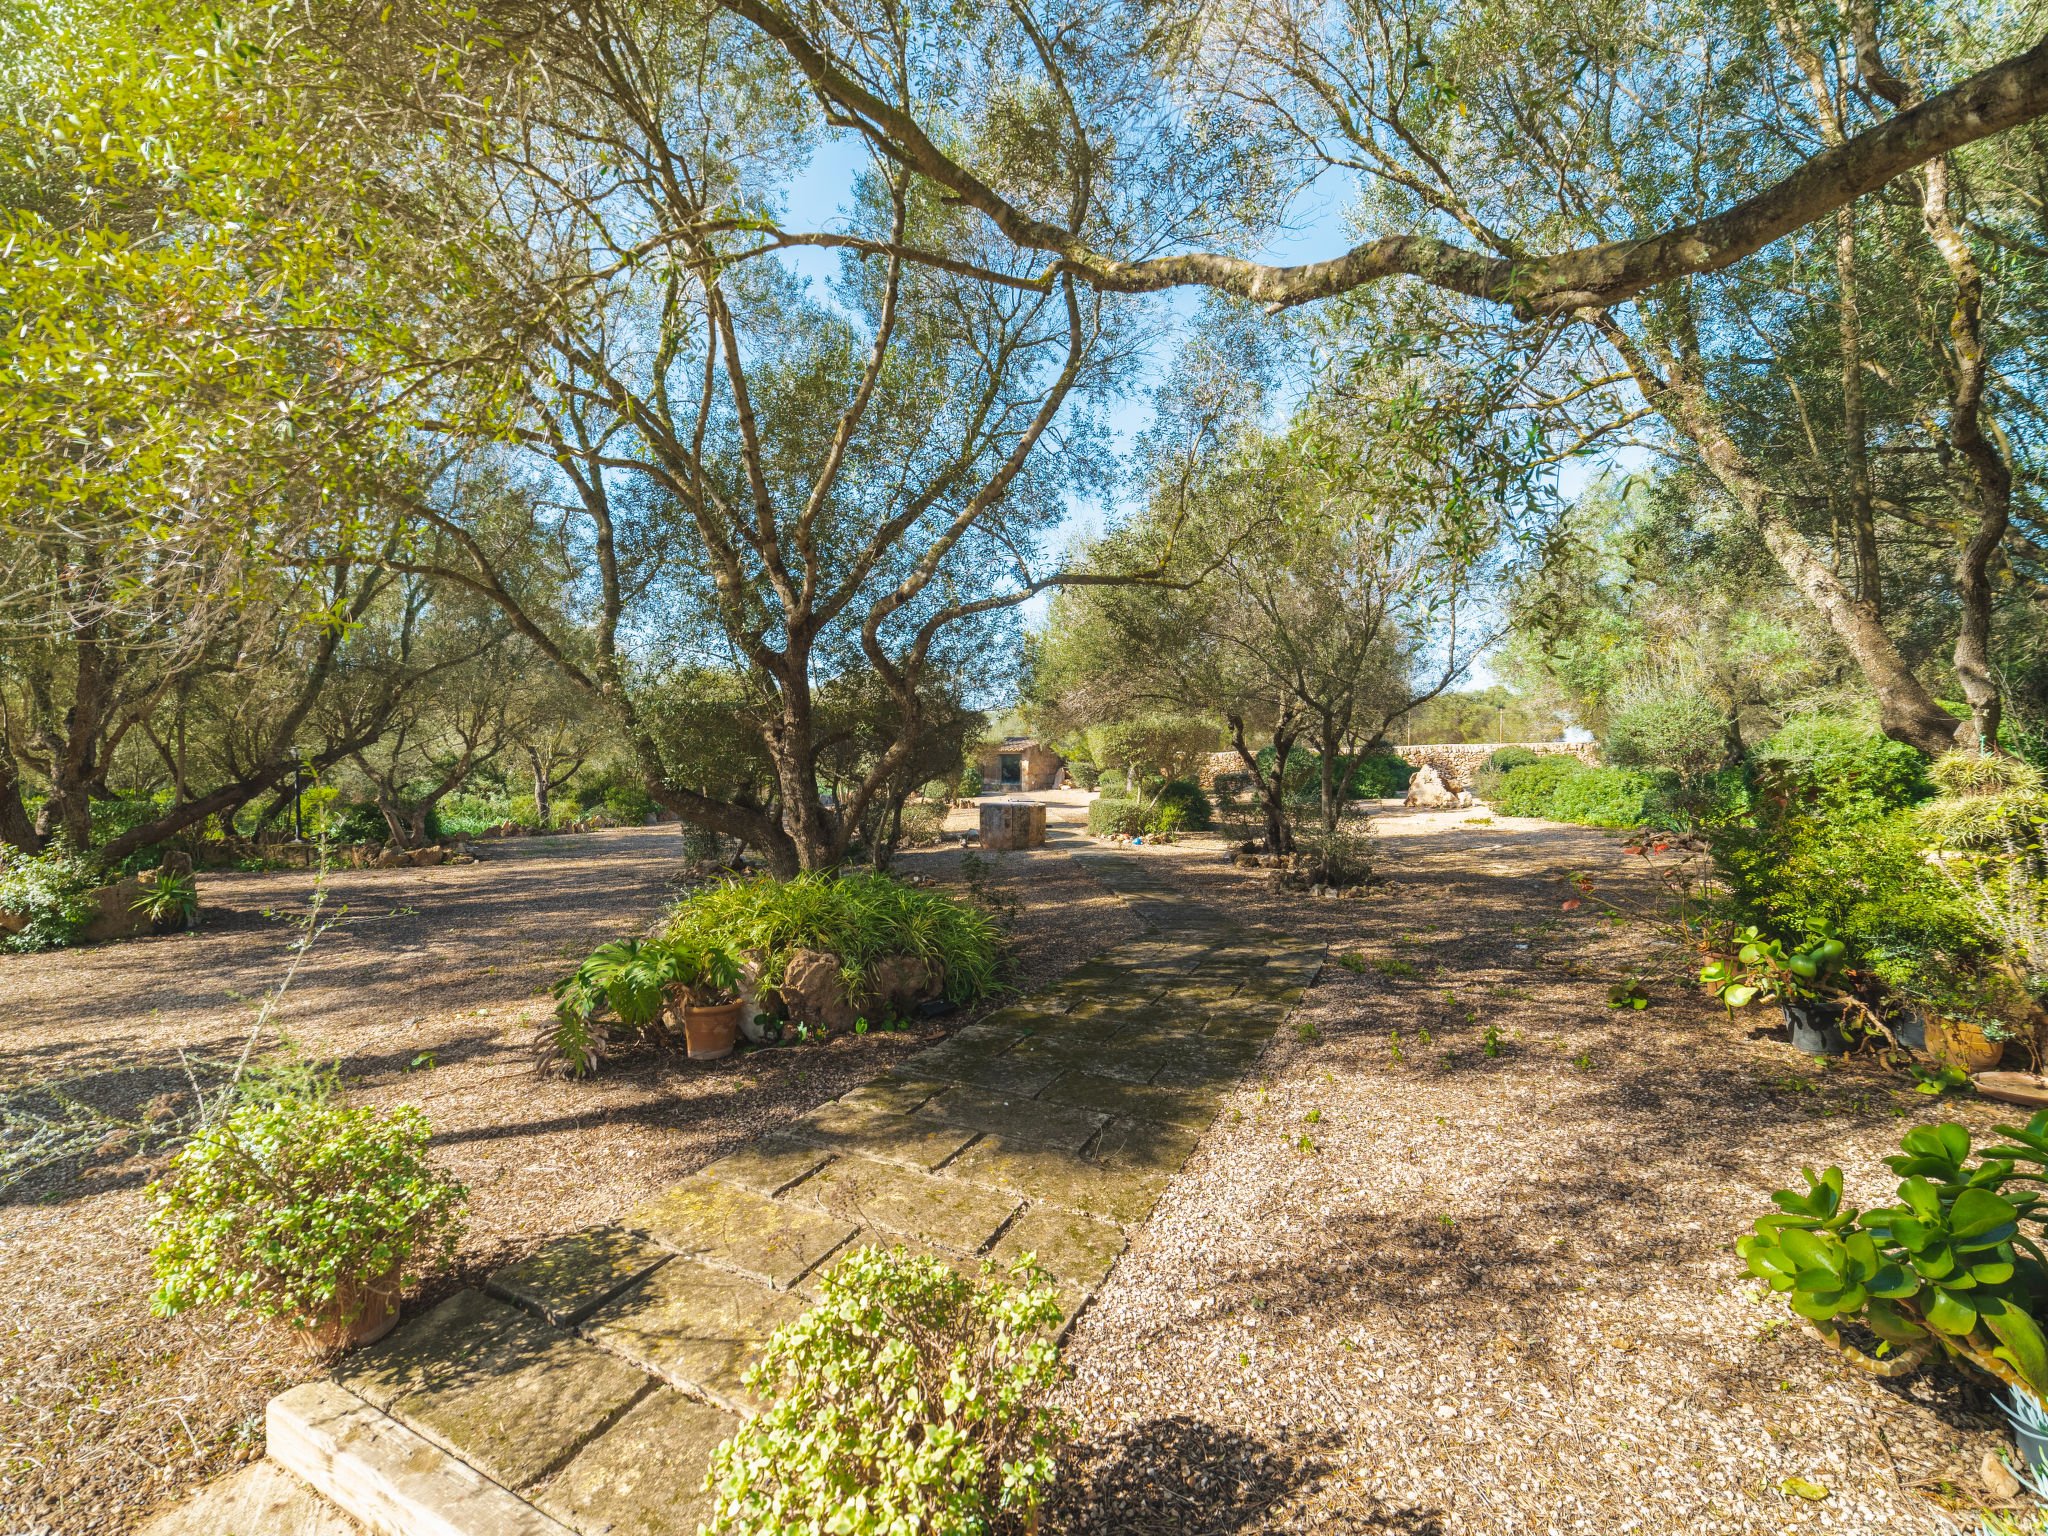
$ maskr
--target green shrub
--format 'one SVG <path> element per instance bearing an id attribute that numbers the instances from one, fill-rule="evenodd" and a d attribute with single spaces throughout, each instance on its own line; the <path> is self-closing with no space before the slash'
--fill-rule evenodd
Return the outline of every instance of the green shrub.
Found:
<path id="1" fill-rule="evenodd" d="M 1373 754 L 1360 759 L 1354 771 L 1353 797 L 1361 799 L 1391 798 L 1405 796 L 1410 781 L 1417 770 L 1395 754 Z"/>
<path id="2" fill-rule="evenodd" d="M 1115 835 L 1140 835 L 1145 829 L 1147 819 L 1143 801 L 1109 797 L 1105 795 L 1090 803 L 1088 814 L 1088 831 L 1099 838 Z"/>
<path id="3" fill-rule="evenodd" d="M 1574 754 L 1538 756 L 1536 761 L 1513 768 L 1504 775 L 1497 797 L 1492 803 L 1495 810 L 1506 815 L 1537 817 L 1551 817 L 1551 800 L 1564 782 L 1574 776 L 1590 771 Z"/>
<path id="4" fill-rule="evenodd" d="M 1076 759 L 1066 763 L 1066 769 L 1076 786 L 1084 790 L 1095 789 L 1101 777 L 1101 769 L 1093 762 Z"/>
<path id="5" fill-rule="evenodd" d="M 380 810 L 370 801 L 354 801 L 334 807 L 329 813 L 329 829 L 331 838 L 340 843 L 386 842 L 390 836 L 389 825 Z"/>
<path id="6" fill-rule="evenodd" d="M 774 1334 L 745 1385 L 774 1404 L 714 1452 L 709 1481 L 717 1496 L 710 1532 L 761 1536 L 833 1531 L 869 1536 L 1007 1536 L 1036 1528 L 1036 1510 L 1055 1473 L 1053 1453 L 1069 1426 L 1042 1398 L 1060 1376 L 1054 1334 L 1062 1314 L 1056 1293 L 1037 1270 L 1025 1269 L 1021 1287 L 998 1281 L 987 1263 L 980 1281 L 960 1275 L 936 1258 L 868 1248 L 851 1253 L 824 1274 L 818 1305 Z"/>
<path id="7" fill-rule="evenodd" d="M 1735 1246 L 1751 1272 L 1764 1280 L 1839 1353 L 1859 1364 L 1874 1364 L 1840 1334 L 1843 1322 L 1864 1324 L 1878 1336 L 1896 1374 L 1941 1353 L 2025 1391 L 2037 1404 L 2048 1397 L 2048 1273 L 2037 1258 L 2041 1223 L 2035 1187 L 2048 1156 L 2048 1111 L 2039 1111 L 2024 1126 L 1995 1127 L 2010 1143 L 1987 1147 L 1973 1165 L 1969 1130 L 1959 1123 L 1915 1127 L 1902 1137 L 1903 1154 L 1884 1159 L 1898 1176 L 1900 1205 L 1861 1212 L 1843 1202 L 1842 1170 L 1832 1167 L 1819 1177 L 1806 1168 L 1807 1191 L 1779 1190 L 1772 1196 L 1781 1213 L 1762 1217 Z"/>
<path id="8" fill-rule="evenodd" d="M 1791 806 L 1822 814 L 1833 820 L 1880 816 L 1930 797 L 1934 790 L 1926 777 L 1927 759 L 1914 748 L 1887 738 L 1870 726 L 1836 717 L 1812 715 L 1789 722 L 1753 752 L 1753 769 L 1759 790 Z"/>
<path id="9" fill-rule="evenodd" d="M 1621 711 L 1611 721 L 1603 755 L 1608 764 L 1618 768 L 1667 771 L 1686 781 L 1720 769 L 1729 759 L 1727 725 L 1720 709 L 1696 693 L 1679 695 L 1643 702 Z"/>
<path id="10" fill-rule="evenodd" d="M 659 808 L 644 786 L 637 784 L 622 784 L 608 788 L 603 797 L 603 806 L 607 813 L 625 825 L 643 825 Z"/>
<path id="11" fill-rule="evenodd" d="M 1542 760 L 1542 755 L 1521 746 L 1506 746 L 1498 749 L 1487 757 L 1474 774 L 1472 789 L 1475 798 L 1490 805 L 1497 803 L 1507 772 Z"/>
<path id="12" fill-rule="evenodd" d="M 27 927 L 5 939 L 5 947 L 18 952 L 31 952 L 70 945 L 101 910 L 90 894 L 103 880 L 96 864 L 55 843 L 41 855 L 13 854 L 4 869 L 0 869 L 0 909 L 27 918 Z"/>
<path id="13" fill-rule="evenodd" d="M 1180 813 L 1179 827 L 1188 830 L 1211 830 L 1214 826 L 1214 808 L 1209 798 L 1195 781 L 1177 780 L 1165 785 L 1158 793 L 1155 812 L 1172 808 Z"/>
<path id="14" fill-rule="evenodd" d="M 963 766 L 959 779 L 957 793 L 960 798 L 969 799 L 980 796 L 983 792 L 983 780 L 979 764 L 969 763 Z"/>
<path id="15" fill-rule="evenodd" d="M 1643 821 L 1646 803 L 1655 788 L 1649 776 L 1625 768 L 1585 768 L 1561 779 L 1550 797 L 1548 814 L 1555 820 L 1596 827 L 1622 827 L 1639 825 Z"/>
<path id="16" fill-rule="evenodd" d="M 672 910 L 665 927 L 666 937 L 719 945 L 739 954 L 758 947 L 766 952 L 765 980 L 778 984 L 792 950 L 804 948 L 835 953 L 845 966 L 866 975 L 877 961 L 893 955 L 912 954 L 943 970 L 946 997 L 963 1005 L 978 1001 L 997 988 L 1002 962 L 1001 940 L 992 920 L 976 906 L 901 882 L 884 873 L 869 871 L 839 876 L 811 871 L 784 882 L 767 876 L 710 886 L 685 898 Z"/>
<path id="17" fill-rule="evenodd" d="M 404 1105 L 389 1112 L 298 1100 L 248 1105 L 189 1143 L 163 1180 L 148 1187 L 156 1208 L 147 1219 L 156 1289 L 151 1310 L 164 1317 L 199 1304 L 231 1304 L 307 1327 L 354 1284 L 379 1278 L 424 1251 L 443 1259 L 453 1254 L 466 1189 L 430 1167 L 425 1158 L 430 1129 L 420 1111 Z"/>
<path id="18" fill-rule="evenodd" d="M 1126 776 L 1120 771 L 1103 774 L 1098 779 L 1096 790 L 1100 800 L 1130 799 L 1131 791 L 1127 784 Z"/>

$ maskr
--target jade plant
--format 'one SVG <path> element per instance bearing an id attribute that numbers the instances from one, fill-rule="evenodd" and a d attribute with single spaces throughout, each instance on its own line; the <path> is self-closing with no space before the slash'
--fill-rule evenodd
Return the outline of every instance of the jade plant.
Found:
<path id="1" fill-rule="evenodd" d="M 1700 984 L 1732 1010 L 1759 998 L 1799 1006 L 1835 992 L 1848 958 L 1847 946 L 1822 918 L 1806 922 L 1807 941 L 1789 951 L 1782 942 L 1766 937 L 1754 925 L 1745 929 L 1735 963 L 1717 959 L 1702 967 Z"/>
<path id="2" fill-rule="evenodd" d="M 153 1312 L 164 1317 L 200 1304 L 231 1304 L 311 1329 L 335 1317 L 346 1324 L 367 1303 L 359 1287 L 429 1255 L 438 1262 L 453 1255 L 467 1190 L 430 1166 L 425 1156 L 430 1127 L 418 1110 L 403 1106 L 387 1113 L 332 1101 L 291 1100 L 251 1103 L 190 1141 L 164 1178 L 146 1191 L 156 1204 L 146 1223 L 155 1244 Z"/>
<path id="3" fill-rule="evenodd" d="M 1849 1362 L 1882 1375 L 1905 1375 L 1939 1351 L 2040 1401 L 2048 1397 L 2048 1342 L 2041 1323 L 2048 1315 L 2048 1262 L 2037 1243 L 2043 1198 L 2024 1186 L 2048 1182 L 2048 1111 L 2039 1111 L 2023 1127 L 1997 1126 L 2009 1143 L 1986 1148 L 1973 1163 L 1969 1131 L 1956 1122 L 1915 1128 L 1902 1137 L 1903 1152 L 1884 1161 L 1899 1176 L 1899 1204 L 1860 1212 L 1843 1201 L 1841 1169 L 1803 1170 L 1808 1189 L 1774 1193 L 1779 1214 L 1762 1217 L 1736 1247 L 1751 1271 L 1789 1299 L 1790 1306 Z M 1882 1341 L 1874 1357 L 1844 1340 L 1841 1329 L 1847 1322 L 1864 1324 Z"/>

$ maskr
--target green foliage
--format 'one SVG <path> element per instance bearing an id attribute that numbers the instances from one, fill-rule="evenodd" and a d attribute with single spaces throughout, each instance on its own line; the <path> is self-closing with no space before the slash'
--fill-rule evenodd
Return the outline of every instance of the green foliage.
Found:
<path id="1" fill-rule="evenodd" d="M 1562 777 L 1549 799 L 1549 815 L 1552 819 L 1589 826 L 1620 827 L 1640 825 L 1655 788 L 1650 777 L 1627 768 L 1590 768 Z M 1533 771 L 1525 767 L 1520 773 Z"/>
<path id="2" fill-rule="evenodd" d="M 1917 822 L 1927 835 L 1945 847 L 1960 850 L 1991 850 L 2040 842 L 2042 824 L 2048 823 L 2048 801 L 2040 771 L 2024 761 L 1962 750 L 1945 753 L 1930 766 L 1929 775 L 1942 794 L 1916 808 Z"/>
<path id="3" fill-rule="evenodd" d="M 2048 1277 L 2037 1242 L 2022 1232 L 2022 1224 L 2040 1225 L 2040 1196 L 2015 1186 L 2042 1183 L 2041 1168 L 2048 1163 L 2048 1111 L 2037 1112 L 2024 1127 L 1995 1127 L 2010 1143 L 1989 1147 L 1973 1165 L 1970 1134 L 1960 1123 L 1916 1127 L 1902 1137 L 1902 1154 L 1884 1160 L 1901 1179 L 1899 1205 L 1861 1212 L 1842 1203 L 1842 1171 L 1832 1167 L 1820 1176 L 1805 1168 L 1806 1192 L 1779 1190 L 1772 1197 L 1782 1214 L 1760 1218 L 1736 1247 L 1749 1267 L 1838 1348 L 1843 1320 L 1864 1322 L 1891 1348 L 1924 1354 L 1937 1347 L 2039 1399 L 2048 1396 L 2048 1346 L 2039 1321 L 2048 1311 Z"/>
<path id="4" fill-rule="evenodd" d="M 1088 831 L 1099 838 L 1117 835 L 1140 835 L 1145 829 L 1147 819 L 1143 801 L 1102 795 L 1089 805 Z"/>
<path id="5" fill-rule="evenodd" d="M 1699 976 L 1702 986 L 1732 1009 L 1759 998 L 1797 1003 L 1823 996 L 1834 987 L 1849 958 L 1848 946 L 1819 918 L 1808 918 L 1805 942 L 1791 949 L 1751 927 L 1740 936 L 1743 940 L 1734 963 L 1715 959 L 1704 966 Z"/>
<path id="6" fill-rule="evenodd" d="M 1562 784 L 1572 776 L 1590 771 L 1575 755 L 1569 754 L 1541 755 L 1533 762 L 1516 767 L 1506 773 L 1492 807 L 1500 814 L 1550 818 L 1552 799 Z"/>
<path id="7" fill-rule="evenodd" d="M 1171 809 L 1179 813 L 1179 826 L 1188 830 L 1211 830 L 1214 825 L 1214 805 L 1197 783 L 1191 780 L 1180 779 L 1169 782 L 1156 790 L 1156 811 Z"/>
<path id="8" fill-rule="evenodd" d="M 959 798 L 968 799 L 980 796 L 983 792 L 983 778 L 978 764 L 970 762 L 962 767 L 957 790 Z"/>
<path id="9" fill-rule="evenodd" d="M 1542 761 L 1544 755 L 1522 746 L 1504 746 L 1491 753 L 1481 765 L 1480 772 L 1491 772 L 1503 775 L 1517 768 Z"/>
<path id="10" fill-rule="evenodd" d="M 844 966 L 866 975 L 876 962 L 893 955 L 914 955 L 942 971 L 946 997 L 964 1005 L 980 1000 L 997 988 L 1002 961 L 1001 941 L 993 920 L 977 907 L 937 892 L 909 886 L 879 871 L 834 876 L 813 871 L 783 882 L 766 876 L 746 881 L 731 881 L 696 892 L 677 905 L 665 925 L 668 939 L 720 945 L 738 954 L 758 947 L 767 954 L 764 978 L 772 985 L 780 982 L 791 950 L 805 948 L 838 954 Z"/>
<path id="11" fill-rule="evenodd" d="M 1603 757 L 1613 767 L 1670 772 L 1687 781 L 1721 768 L 1729 758 L 1727 724 L 1720 709 L 1699 694 L 1683 693 L 1637 703 L 1617 713 L 1610 719 Z"/>
<path id="12" fill-rule="evenodd" d="M 147 1219 L 157 1286 L 151 1309 L 162 1317 L 202 1304 L 232 1304 L 308 1327 L 351 1284 L 376 1279 L 424 1251 L 452 1257 L 466 1190 L 429 1166 L 425 1154 L 431 1128 L 418 1110 L 403 1106 L 389 1112 L 295 1099 L 248 1105 L 190 1142 L 163 1180 L 148 1187 L 156 1208 Z"/>
<path id="13" fill-rule="evenodd" d="M 163 873 L 144 886 L 140 898 L 132 904 L 131 910 L 146 914 L 157 928 L 186 928 L 198 917 L 200 906 L 194 876 Z"/>
<path id="14" fill-rule="evenodd" d="M 658 809 L 657 803 L 641 784 L 614 784 L 603 793 L 602 804 L 607 813 L 625 825 L 643 825 Z"/>
<path id="15" fill-rule="evenodd" d="M 1077 758 L 1067 761 L 1066 769 L 1076 786 L 1084 790 L 1092 790 L 1096 788 L 1103 772 L 1095 763 Z"/>
<path id="16" fill-rule="evenodd" d="M 1760 793 L 1835 821 L 1880 816 L 1928 797 L 1927 760 L 1921 753 L 1860 723 L 1830 716 L 1808 715 L 1788 723 L 1754 750 L 1753 763 Z"/>
<path id="17" fill-rule="evenodd" d="M 853 1536 L 992 1536 L 1034 1528 L 1037 1507 L 1055 1472 L 1053 1453 L 1069 1426 L 1042 1398 L 1060 1374 L 1054 1335 L 1062 1313 L 1056 1292 L 1026 1259 L 1018 1286 L 1002 1282 L 988 1263 L 978 1282 L 929 1257 L 866 1247 L 835 1263 L 821 1281 L 818 1305 L 775 1333 L 745 1384 L 774 1405 L 714 1452 L 707 1484 L 717 1494 L 710 1532 L 746 1536 L 807 1536 L 826 1531 Z"/>
<path id="18" fill-rule="evenodd" d="M 0 910 L 27 918 L 27 927 L 5 939 L 5 947 L 20 953 L 62 947 L 71 943 L 100 912 L 90 893 L 102 882 L 100 873 L 91 861 L 58 844 L 38 855 L 13 854 L 0 874 Z"/>
<path id="19" fill-rule="evenodd" d="M 353 801 L 340 806 L 329 813 L 328 830 L 333 841 L 344 843 L 384 843 L 390 836 L 390 828 L 384 816 L 371 801 Z"/>

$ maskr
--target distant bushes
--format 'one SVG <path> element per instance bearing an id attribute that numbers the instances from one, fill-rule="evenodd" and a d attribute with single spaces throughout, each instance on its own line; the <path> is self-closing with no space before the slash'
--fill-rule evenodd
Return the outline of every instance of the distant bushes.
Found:
<path id="1" fill-rule="evenodd" d="M 1090 804 L 1088 814 L 1088 829 L 1091 834 L 1100 837 L 1120 835 L 1137 835 L 1143 832 L 1146 820 L 1145 808 L 1142 802 L 1124 798 L 1104 796 Z"/>
<path id="2" fill-rule="evenodd" d="M 1498 749 L 1483 762 L 1474 777 L 1473 791 L 1476 798 L 1491 805 L 1496 803 L 1507 774 L 1513 770 L 1541 760 L 1541 755 L 1521 746 L 1506 746 Z"/>
<path id="3" fill-rule="evenodd" d="M 1098 797 L 1089 808 L 1089 831 L 1096 836 L 1137 835 L 1157 828 L 1162 814 L 1170 810 L 1178 814 L 1174 824 L 1180 830 L 1211 830 L 1215 824 L 1213 803 L 1199 785 L 1189 780 L 1176 780 L 1161 786 L 1156 779 L 1140 788 L 1135 796 L 1128 795 L 1119 776 L 1103 782 Z"/>
<path id="4" fill-rule="evenodd" d="M 1590 768 L 1581 766 L 1578 772 L 1565 775 L 1552 792 L 1549 815 L 1554 820 L 1599 827 L 1623 827 L 1641 824 L 1656 786 L 1648 775 L 1622 768 Z"/>
<path id="5" fill-rule="evenodd" d="M 1551 818 L 1553 800 L 1559 788 L 1571 775 L 1588 771 L 1575 755 L 1537 756 L 1534 761 L 1513 767 L 1504 774 L 1492 805 L 1495 810 L 1506 815 Z"/>

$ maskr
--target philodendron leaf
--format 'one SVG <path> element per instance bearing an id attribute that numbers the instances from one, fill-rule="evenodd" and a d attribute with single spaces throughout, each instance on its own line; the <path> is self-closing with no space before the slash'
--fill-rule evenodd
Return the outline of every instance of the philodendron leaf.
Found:
<path id="1" fill-rule="evenodd" d="M 2048 1342 L 2034 1317 L 2015 1303 L 1995 1295 L 1987 1295 L 1979 1300 L 1978 1309 L 1987 1325 L 2001 1342 L 1994 1354 L 2012 1365 L 2026 1387 L 2038 1398 L 2048 1393 Z"/>

